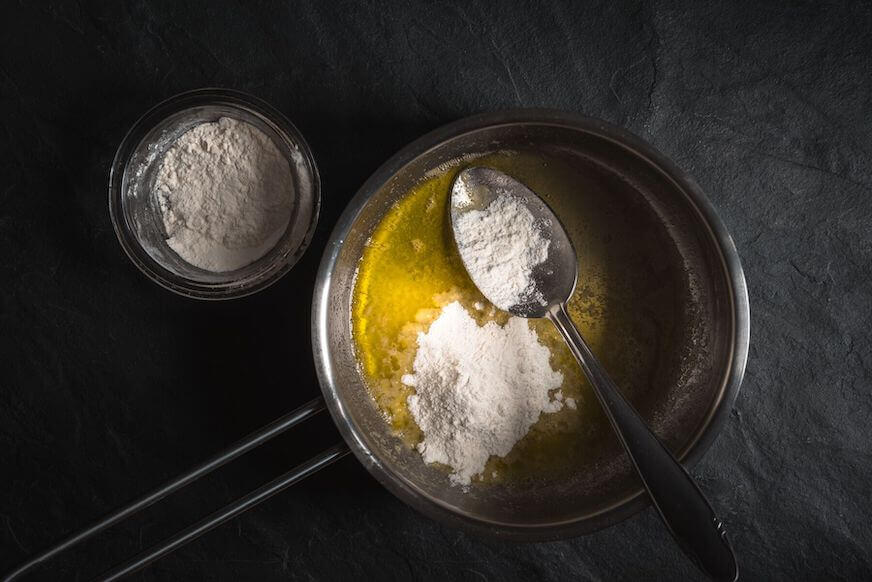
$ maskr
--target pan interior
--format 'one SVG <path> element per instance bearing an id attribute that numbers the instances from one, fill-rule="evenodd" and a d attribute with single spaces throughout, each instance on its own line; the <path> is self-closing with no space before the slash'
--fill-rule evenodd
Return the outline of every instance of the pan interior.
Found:
<path id="1" fill-rule="evenodd" d="M 368 239 L 387 212 L 414 186 L 435 173 L 462 166 L 469 158 L 512 152 L 535 157 L 571 173 L 577 184 L 577 195 L 548 200 L 565 222 L 582 212 L 588 224 L 595 224 L 604 249 L 613 249 L 602 276 L 614 290 L 617 303 L 609 309 L 626 311 L 625 320 L 638 321 L 637 328 L 624 326 L 618 331 L 646 337 L 646 364 L 618 383 L 655 432 L 677 454 L 683 454 L 697 440 L 720 397 L 730 361 L 732 334 L 730 292 L 717 245 L 691 200 L 661 171 L 643 157 L 605 137 L 566 126 L 531 123 L 488 127 L 449 139 L 400 167 L 363 205 L 343 241 L 330 277 L 326 333 L 334 390 L 353 436 L 368 454 L 366 462 L 374 472 L 396 492 L 416 497 L 421 507 L 449 513 L 465 521 L 500 528 L 534 529 L 593 519 L 638 493 L 641 487 L 591 395 L 584 406 L 592 411 L 585 437 L 562 456 L 554 449 L 552 464 L 545 470 L 520 473 L 502 481 L 475 484 L 466 492 L 450 485 L 446 471 L 424 464 L 419 453 L 390 426 L 369 393 L 355 354 L 351 316 L 355 276 Z M 619 367 L 622 359 L 638 358 L 617 335 L 606 328 L 600 350 L 607 366 Z"/>

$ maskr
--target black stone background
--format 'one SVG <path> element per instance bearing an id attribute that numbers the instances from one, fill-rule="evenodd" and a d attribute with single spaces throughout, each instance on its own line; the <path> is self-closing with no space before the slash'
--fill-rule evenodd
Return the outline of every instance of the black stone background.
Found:
<path id="1" fill-rule="evenodd" d="M 719 209 L 742 255 L 752 303 L 752 344 L 745 382 L 726 429 L 694 472 L 727 524 L 746 580 L 863 580 L 872 576 L 870 412 L 872 208 L 872 9 L 868 2 L 703 2 L 500 3 L 494 2 L 3 2 L 0 17 L 0 565 L 5 570 L 58 537 L 201 459 L 319 393 L 310 356 L 309 309 L 314 276 L 326 238 L 346 202 L 368 175 L 399 148 L 430 129 L 472 113 L 521 106 L 548 106 L 600 117 L 640 134 L 695 176 Z M 178 297 L 148 282 L 123 255 L 108 220 L 107 179 L 111 157 L 128 127 L 145 109 L 179 91 L 216 85 L 248 91 L 269 101 L 297 124 L 314 150 L 323 177 L 324 209 L 315 239 L 302 262 L 278 284 L 256 296 L 227 303 L 203 303 Z M 605 532 L 557 543 L 519 544 L 480 539 L 423 518 L 380 487 L 352 457 L 346 459 L 133 577 L 142 580 L 426 579 L 491 580 L 560 580 L 701 579 L 674 547 L 651 509 Z M 46 569 L 35 580 L 83 579 L 295 464 L 338 437 L 325 415 L 275 443 Z"/>

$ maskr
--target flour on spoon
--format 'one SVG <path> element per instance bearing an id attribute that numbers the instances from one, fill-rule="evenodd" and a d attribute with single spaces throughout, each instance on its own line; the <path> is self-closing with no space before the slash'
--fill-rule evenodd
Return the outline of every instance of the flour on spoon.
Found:
<path id="1" fill-rule="evenodd" d="M 547 260 L 550 241 L 536 224 L 534 216 L 521 200 L 507 194 L 499 194 L 484 210 L 469 210 L 459 214 L 454 226 L 458 250 L 470 275 L 484 295 L 497 307 L 504 311 L 529 300 L 545 305 L 542 293 L 534 286 L 533 269 Z M 455 186 L 455 201 L 461 204 L 470 202 L 471 198 L 461 177 Z"/>

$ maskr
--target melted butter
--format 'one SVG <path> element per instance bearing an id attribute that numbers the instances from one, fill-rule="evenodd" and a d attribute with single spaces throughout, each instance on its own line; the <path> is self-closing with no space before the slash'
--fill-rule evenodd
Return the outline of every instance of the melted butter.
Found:
<path id="1" fill-rule="evenodd" d="M 418 333 L 426 330 L 445 304 L 458 299 L 477 320 L 505 322 L 508 315 L 495 309 L 478 291 L 466 273 L 452 240 L 448 211 L 449 188 L 457 172 L 468 164 L 459 162 L 417 184 L 391 208 L 375 230 L 360 262 L 352 303 L 352 325 L 356 352 L 371 394 L 395 430 L 413 447 L 422 438 L 405 402 L 413 390 L 400 382 L 403 375 L 412 371 Z M 579 255 L 579 285 L 568 305 L 571 318 L 618 383 L 633 393 L 643 391 L 655 361 L 657 340 L 638 330 L 639 309 L 626 307 L 634 302 L 641 289 L 633 277 L 622 276 L 613 263 L 627 257 L 626 244 L 613 237 L 623 235 L 596 219 L 611 211 L 607 190 L 586 181 L 567 163 L 527 152 L 507 152 L 476 159 L 474 164 L 495 168 L 514 176 L 546 199 L 565 225 Z M 523 479 L 585 463 L 603 430 L 606 421 L 574 358 L 549 321 L 529 320 L 543 344 L 551 350 L 551 366 L 564 374 L 563 396 L 576 399 L 577 409 L 566 407 L 558 413 L 544 414 L 506 458 L 491 458 L 482 479 Z M 643 224 L 632 218 L 632 209 L 622 209 L 631 214 L 630 230 Z M 666 307 L 652 312 L 659 316 L 668 315 Z M 647 328 L 657 333 L 662 324 Z M 591 195 L 579 196 L 580 187 Z M 480 310 L 475 308 L 476 303 L 486 305 Z"/>

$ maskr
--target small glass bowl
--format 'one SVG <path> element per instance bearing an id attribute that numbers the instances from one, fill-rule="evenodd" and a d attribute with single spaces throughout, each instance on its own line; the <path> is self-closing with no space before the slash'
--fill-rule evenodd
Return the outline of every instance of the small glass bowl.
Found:
<path id="1" fill-rule="evenodd" d="M 109 206 L 112 223 L 122 248 L 135 265 L 150 279 L 173 292 L 192 298 L 212 300 L 237 298 L 262 290 L 287 273 L 304 253 L 314 232 L 320 208 L 320 180 L 316 164 L 307 143 L 295 126 L 279 112 L 261 100 L 241 92 L 223 89 L 200 89 L 177 95 L 158 104 L 143 115 L 126 134 L 114 158 L 109 179 Z M 285 234 L 263 257 L 237 270 L 217 273 L 204 270 L 187 263 L 169 247 L 154 186 L 156 176 L 165 153 L 175 140 L 196 125 L 216 121 L 223 116 L 251 124 L 269 136 L 288 161 L 294 182 L 295 202 Z"/>

